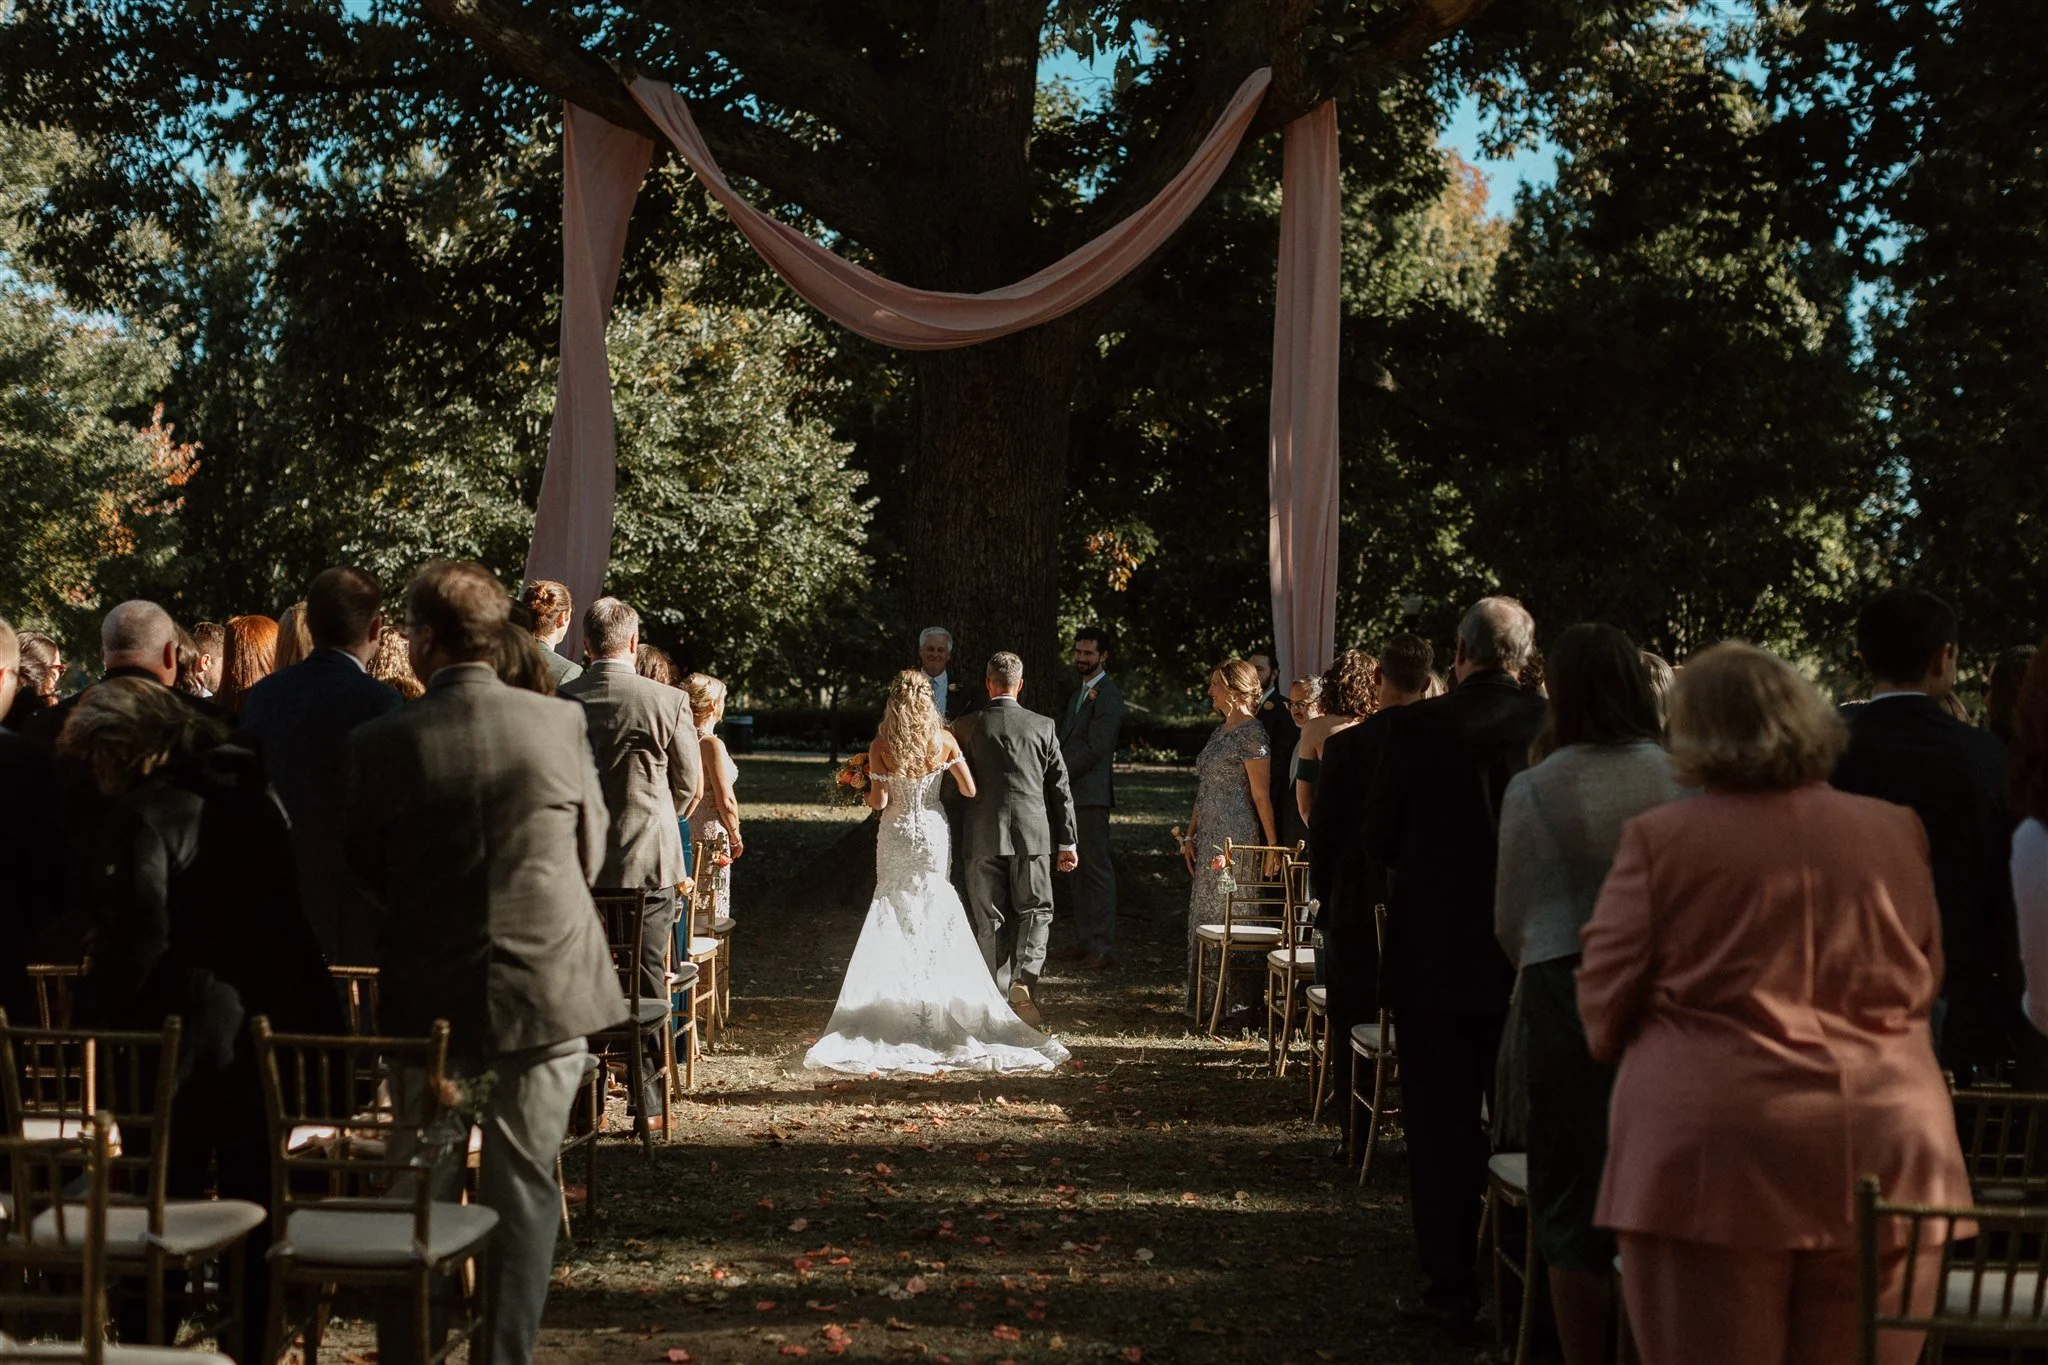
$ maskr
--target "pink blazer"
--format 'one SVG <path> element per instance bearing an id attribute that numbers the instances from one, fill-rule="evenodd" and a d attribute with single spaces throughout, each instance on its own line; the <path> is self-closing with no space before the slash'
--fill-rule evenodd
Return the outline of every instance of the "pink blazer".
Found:
<path id="1" fill-rule="evenodd" d="M 1946 1086 L 1932 1051 L 1928 1017 L 1942 973 L 1939 924 L 1923 829 L 1911 810 L 1817 784 L 1785 793 L 1710 794 L 1656 808 L 1630 822 L 1592 918 L 1585 927 L 1577 996 L 1592 1052 L 1602 1060 L 1620 1059 L 1610 1116 L 1610 1149 L 1595 1216 L 1601 1226 L 1730 1247 L 1808 1249 L 1853 1247 L 1853 1190 L 1862 1174 L 1876 1174 L 1891 1200 L 1968 1204 L 1969 1190 Z"/>

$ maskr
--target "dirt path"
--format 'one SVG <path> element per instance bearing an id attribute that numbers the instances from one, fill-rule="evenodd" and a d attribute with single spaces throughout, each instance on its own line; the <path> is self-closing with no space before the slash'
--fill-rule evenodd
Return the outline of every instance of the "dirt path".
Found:
<path id="1" fill-rule="evenodd" d="M 645 1361 L 758 1362 L 802 1355 L 968 1362 L 1059 1360 L 1441 1362 L 1473 1359 L 1397 1322 L 1392 1297 L 1411 1285 L 1404 1168 L 1397 1146 L 1365 1191 L 1327 1157 L 1332 1130 L 1308 1125 L 1306 1071 L 1272 1078 L 1258 1039 L 1225 1045 L 1187 1035 L 1181 1016 L 1184 887 L 1165 834 L 1190 803 L 1192 778 L 1166 769 L 1119 778 L 1126 800 L 1115 829 L 1123 878 L 1122 966 L 1106 974 L 1056 970 L 1043 982 L 1044 1009 L 1075 1060 L 1055 1078 L 826 1082 L 800 1068 L 801 1051 L 826 1021 L 861 920 L 860 887 L 799 884 L 794 874 L 859 821 L 861 812 L 827 802 L 824 760 L 764 757 L 742 763 L 749 852 L 736 869 L 736 1025 L 703 1061 L 673 1140 L 648 1161 L 621 1138 L 602 1151 L 600 1214 L 579 1219 L 575 1246 L 561 1249 L 541 1358 L 587 1365 Z"/>

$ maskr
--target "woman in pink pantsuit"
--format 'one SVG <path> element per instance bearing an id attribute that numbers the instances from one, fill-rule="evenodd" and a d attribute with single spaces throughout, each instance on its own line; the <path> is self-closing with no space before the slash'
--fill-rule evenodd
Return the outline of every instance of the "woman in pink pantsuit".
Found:
<path id="1" fill-rule="evenodd" d="M 1744 644 L 1709 649 L 1680 673 L 1670 716 L 1672 758 L 1681 782 L 1705 791 L 1631 820 L 1583 940 L 1578 1002 L 1594 1056 L 1619 1062 L 1597 1221 L 1619 1234 L 1626 1305 L 1645 1365 L 1825 1365 L 1854 1359 L 1858 1308 L 1853 1199 L 1858 1178 L 1874 1173 L 1889 1200 L 1966 1205 L 1971 1199 L 1947 1091 L 1932 1051 L 1928 1014 L 1941 982 L 1940 932 L 1924 833 L 1912 811 L 1825 785 L 1844 735 L 1837 713 L 1783 661 Z M 1882 1359 L 1906 1365 L 1921 1349 L 1916 1335 L 1885 1333 Z M 1894 1297 L 1904 1269 L 1904 1251 L 1892 1247 L 1881 1269 Z M 1932 1291 L 1937 1245 L 1913 1278 Z"/>

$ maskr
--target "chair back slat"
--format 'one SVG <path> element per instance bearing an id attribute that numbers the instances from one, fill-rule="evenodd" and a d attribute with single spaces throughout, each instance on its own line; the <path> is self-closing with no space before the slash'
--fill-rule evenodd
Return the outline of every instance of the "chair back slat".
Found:
<path id="1" fill-rule="evenodd" d="M 1257 925 L 1285 929 L 1292 917 L 1293 893 L 1292 861 L 1300 856 L 1301 844 L 1290 847 L 1242 844 L 1226 838 L 1221 853 L 1225 863 L 1224 918 L 1226 925 Z"/>
<path id="2" fill-rule="evenodd" d="M 1957 1090 L 1953 1096 L 1958 1132 L 1975 1198 L 1982 1203 L 2015 1200 L 2035 1201 L 2048 1193 L 2048 1095 L 1992 1088 Z"/>
<path id="3" fill-rule="evenodd" d="M 83 971 L 83 963 L 31 963 L 25 969 L 30 980 L 37 1009 L 37 1026 L 46 1029 L 70 1027 L 74 988 Z"/>
<path id="4" fill-rule="evenodd" d="M 349 965 L 330 965 L 328 970 L 341 995 L 349 1034 L 359 1036 L 377 1036 L 380 1032 L 379 968 L 373 966 Z"/>
<path id="5" fill-rule="evenodd" d="M 1858 1359 L 1876 1365 L 1880 1335 L 1896 1331 L 1924 1332 L 1937 1344 L 1949 1338 L 1994 1341 L 2014 1347 L 2048 1345 L 2048 1208 L 2000 1205 L 1937 1207 L 1884 1201 L 1876 1177 L 1866 1176 L 1858 1184 L 1856 1233 L 1859 1293 Z M 1901 1249 L 1907 1258 L 1894 1288 L 1880 1286 L 1880 1266 L 1887 1253 Z M 1922 1255 L 1936 1262 L 1931 1283 Z"/>
<path id="6" fill-rule="evenodd" d="M 628 1000 L 640 998 L 642 991 L 642 982 L 639 965 L 644 948 L 645 894 L 638 891 L 593 890 L 592 894 L 605 934 L 606 942 L 622 993 Z"/>
<path id="7" fill-rule="evenodd" d="M 0 1244 L 0 1262 L 19 1269 L 76 1274 L 82 1287 L 75 1308 L 80 1321 L 80 1359 L 90 1365 L 103 1362 L 107 1312 L 107 1259 L 105 1236 L 115 1118 L 105 1111 L 88 1116 L 78 1134 L 44 1140 L 14 1135 L 0 1137 L 0 1161 L 8 1172 L 14 1204 L 13 1224 Z M 58 1295 L 27 1290 L 19 1274 L 9 1274 L 0 1286 L 0 1311 L 12 1315 L 68 1310 L 68 1300 Z M 82 1208 L 77 1202 L 81 1186 L 86 1198 Z"/>

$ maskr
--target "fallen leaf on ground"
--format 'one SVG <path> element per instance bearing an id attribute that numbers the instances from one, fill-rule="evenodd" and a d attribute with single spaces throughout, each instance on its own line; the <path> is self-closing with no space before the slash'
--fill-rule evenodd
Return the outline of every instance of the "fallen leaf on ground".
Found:
<path id="1" fill-rule="evenodd" d="M 757 1312 L 767 1312 L 775 1310 L 778 1305 L 775 1301 L 765 1300 L 757 1302 L 755 1306 Z"/>
<path id="2" fill-rule="evenodd" d="M 1117 1359 L 1135 1364 L 1143 1361 L 1144 1357 L 1142 1349 L 1135 1346 L 1131 1346 L 1120 1349 Z"/>
<path id="3" fill-rule="evenodd" d="M 668 1348 L 662 1359 L 670 1365 L 691 1365 L 694 1358 L 686 1348 Z"/>
<path id="4" fill-rule="evenodd" d="M 792 1232 L 801 1232 L 806 1230 L 809 1226 L 807 1218 L 799 1217 L 791 1222 L 788 1226 L 788 1230 Z"/>
<path id="5" fill-rule="evenodd" d="M 1021 1340 L 1021 1334 L 1016 1327 L 1005 1324 L 999 1324 L 991 1330 L 991 1336 L 995 1339 L 1007 1342 L 1017 1342 Z"/>

